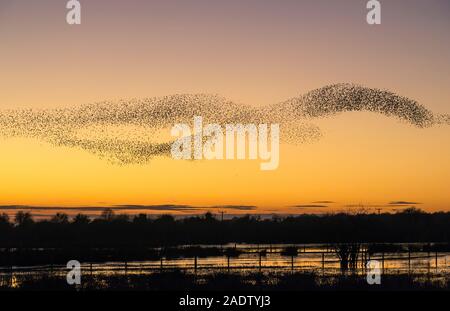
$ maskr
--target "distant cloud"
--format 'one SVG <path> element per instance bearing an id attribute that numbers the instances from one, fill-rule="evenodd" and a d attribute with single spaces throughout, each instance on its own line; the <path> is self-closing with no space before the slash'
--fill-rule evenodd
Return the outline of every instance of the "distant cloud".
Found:
<path id="1" fill-rule="evenodd" d="M 423 204 L 418 202 L 402 201 L 392 201 L 387 204 L 392 205 L 408 205 Z"/>
<path id="2" fill-rule="evenodd" d="M 325 200 L 326 201 L 315 201 L 311 203 L 316 204 L 332 204 L 337 203 L 333 201 L 329 201 Z"/>
<path id="3" fill-rule="evenodd" d="M 291 207 L 298 208 L 323 208 L 328 207 L 328 205 L 314 204 L 299 204 L 301 205 L 296 205 Z"/>
<path id="4" fill-rule="evenodd" d="M 147 210 L 180 211 L 198 210 L 219 209 L 223 209 L 244 210 L 253 210 L 257 208 L 256 206 L 238 205 L 232 205 L 210 206 L 201 206 L 179 205 L 119 205 L 115 207 L 117 207 L 120 209 L 126 209 Z"/>
<path id="5" fill-rule="evenodd" d="M 110 209 L 114 211 L 134 211 L 132 210 L 147 211 L 202 211 L 210 209 L 221 209 L 244 210 L 255 210 L 257 206 L 239 205 L 208 206 L 174 205 L 176 204 L 148 205 L 136 205 L 127 204 L 123 205 L 103 206 L 58 207 L 46 206 L 11 205 L 6 205 L 0 206 L 0 210 L 34 210 L 63 211 L 93 212 L 100 212 L 106 209 Z"/>
<path id="6" fill-rule="evenodd" d="M 387 205 L 369 204 L 348 204 L 343 206 L 343 207 L 350 208 L 384 208 L 392 206 L 387 204 Z"/>
<path id="7" fill-rule="evenodd" d="M 26 209 L 35 210 L 60 210 L 63 208 L 61 207 L 57 207 L 39 206 L 19 205 L 0 205 L 0 210 L 22 210 Z M 72 210 L 85 209 L 90 207 L 66 207 L 64 209 Z M 105 207 L 102 208 L 98 207 L 100 209 L 104 211 Z"/>
<path id="8" fill-rule="evenodd" d="M 402 201 L 392 201 L 386 204 L 348 204 L 344 205 L 344 207 L 349 208 L 386 208 L 398 206 L 405 206 L 410 205 L 423 204 L 418 202 Z"/>
<path id="9" fill-rule="evenodd" d="M 163 211 L 178 210 L 196 210 L 202 208 L 192 206 L 184 205 L 173 205 L 167 204 L 169 205 L 123 205 L 105 206 L 65 207 L 34 206 L 20 205 L 8 205 L 0 206 L 0 210 L 40 210 L 77 211 L 91 211 L 102 211 L 106 209 L 117 210 L 159 210 Z"/>
<path id="10" fill-rule="evenodd" d="M 161 211 L 189 211 L 201 209 L 203 208 L 187 205 L 178 205 L 166 204 L 164 205 L 116 205 L 112 207 L 111 208 L 111 209 L 116 210 L 140 210 Z"/>
<path id="11" fill-rule="evenodd" d="M 209 208 L 228 209 L 239 210 L 254 210 L 258 207 L 255 206 L 247 205 L 224 205 L 220 206 L 216 206 L 208 207 Z M 207 209 L 206 207 L 205 209 Z"/>

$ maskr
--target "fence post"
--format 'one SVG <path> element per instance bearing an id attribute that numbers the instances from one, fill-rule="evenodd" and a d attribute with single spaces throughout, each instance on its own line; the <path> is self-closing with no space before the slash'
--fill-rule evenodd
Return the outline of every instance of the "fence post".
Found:
<path id="1" fill-rule="evenodd" d="M 324 261 L 325 257 L 324 259 L 325 256 L 323 252 L 322 253 L 322 275 L 324 275 L 325 265 L 325 259 Z"/>
<path id="2" fill-rule="evenodd" d="M 361 253 L 361 268 L 363 272 L 365 269 L 366 263 L 365 265 L 366 254 L 364 250 L 362 250 Z"/>
<path id="3" fill-rule="evenodd" d="M 13 264 L 14 260 L 13 256 L 13 252 L 12 248 L 10 249 L 8 249 L 9 257 L 9 276 L 10 286 L 12 289 L 13 283 Z"/>
<path id="4" fill-rule="evenodd" d="M 9 269 L 9 274 L 10 288 L 14 287 L 13 286 L 13 281 L 14 277 L 12 264 L 11 262 Z"/>
<path id="5" fill-rule="evenodd" d="M 259 270 L 261 273 L 262 265 L 262 255 L 260 251 L 259 253 Z"/>
<path id="6" fill-rule="evenodd" d="M 411 251 L 412 250 L 408 249 L 408 273 L 412 272 L 411 271 Z"/>

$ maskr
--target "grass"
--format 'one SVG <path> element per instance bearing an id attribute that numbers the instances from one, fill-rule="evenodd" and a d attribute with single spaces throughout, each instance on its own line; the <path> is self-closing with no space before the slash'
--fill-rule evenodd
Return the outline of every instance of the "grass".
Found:
<path id="1" fill-rule="evenodd" d="M 198 275 L 177 270 L 143 275 L 137 274 L 128 275 L 110 274 L 82 275 L 82 284 L 76 288 L 67 284 L 64 275 L 41 274 L 37 275 L 19 275 L 15 277 L 15 282 L 19 287 L 11 289 L 10 284 L 4 275 L 0 280 L 0 290 L 28 290 L 32 291 L 49 290 L 79 290 L 83 291 L 96 290 L 112 290 L 181 291 L 194 290 L 219 291 L 235 290 L 243 291 L 312 291 L 358 290 L 367 291 L 401 291 L 434 290 L 450 291 L 450 280 L 446 274 L 439 277 L 428 278 L 421 275 L 395 274 L 382 276 L 381 285 L 368 285 L 364 276 L 352 275 L 322 276 L 315 273 L 292 273 L 286 272 L 280 273 L 272 272 L 258 273 L 254 272 L 242 273 L 227 273 L 223 272 Z"/>

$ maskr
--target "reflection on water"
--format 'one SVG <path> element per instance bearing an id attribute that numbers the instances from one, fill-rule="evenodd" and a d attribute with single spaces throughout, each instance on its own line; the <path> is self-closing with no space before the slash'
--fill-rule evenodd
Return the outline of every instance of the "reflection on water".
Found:
<path id="1" fill-rule="evenodd" d="M 160 260 L 125 262 L 83 263 L 81 267 L 82 274 L 91 276 L 100 275 L 104 276 L 113 275 L 146 275 L 175 269 L 182 270 L 199 275 L 213 273 L 218 271 L 238 273 L 257 272 L 312 272 L 325 276 L 339 275 L 343 273 L 340 269 L 340 263 L 335 252 L 326 245 L 295 245 L 298 250 L 297 256 L 287 256 L 283 254 L 282 250 L 293 245 L 264 245 L 235 244 L 223 246 L 201 246 L 205 247 L 232 247 L 242 252 L 235 257 L 217 256 L 198 258 L 164 258 Z M 421 275 L 438 280 L 443 277 L 448 278 L 450 258 L 450 253 L 444 252 L 437 253 L 415 252 L 400 252 L 396 253 L 374 253 L 366 260 L 379 260 L 383 275 L 412 273 L 416 275 Z M 65 266 L 43 265 L 41 266 L 19 267 L 0 267 L 0 286 L 13 288 L 20 287 L 20 277 L 38 277 L 42 275 L 49 275 L 65 277 L 68 270 Z M 354 274 L 366 274 L 365 262 L 360 256 L 356 270 L 350 272 Z"/>

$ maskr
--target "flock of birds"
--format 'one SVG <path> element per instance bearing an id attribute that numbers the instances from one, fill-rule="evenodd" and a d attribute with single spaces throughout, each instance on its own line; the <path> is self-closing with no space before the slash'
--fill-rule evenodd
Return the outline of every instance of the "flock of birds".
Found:
<path id="1" fill-rule="evenodd" d="M 152 98 L 96 103 L 72 108 L 52 109 L 32 109 L 0 110 L 0 137 L 26 137 L 39 139 L 53 145 L 80 148 L 117 163 L 124 164 L 145 163 L 155 156 L 170 156 L 171 138 L 164 137 L 163 133 L 177 123 L 191 123 L 194 116 L 203 116 L 203 123 L 232 124 L 280 124 L 282 142 L 295 144 L 317 139 L 322 135 L 320 129 L 309 121 L 316 118 L 329 117 L 346 111 L 370 111 L 399 119 L 419 128 L 425 128 L 440 124 L 450 124 L 450 115 L 436 115 L 422 105 L 413 100 L 388 91 L 351 84 L 334 84 L 311 91 L 301 96 L 293 98 L 277 104 L 257 108 L 235 103 L 219 96 L 202 94 L 186 95 L 175 95 L 158 98 Z"/>

